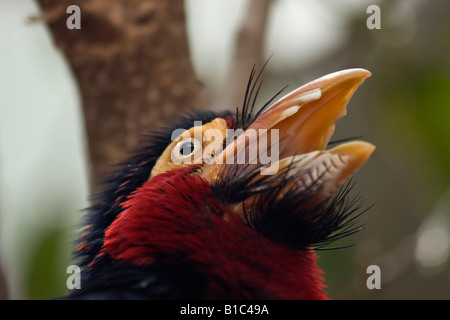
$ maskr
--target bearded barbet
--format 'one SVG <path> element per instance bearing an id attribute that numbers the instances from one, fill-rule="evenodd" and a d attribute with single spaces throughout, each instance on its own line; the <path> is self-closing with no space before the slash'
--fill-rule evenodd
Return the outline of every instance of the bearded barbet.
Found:
<path id="1" fill-rule="evenodd" d="M 375 148 L 372 144 L 360 141 L 330 142 L 337 120 L 345 115 L 347 104 L 354 92 L 371 73 L 363 69 L 350 69 L 330 74 L 313 81 L 278 99 L 281 91 L 261 107 L 255 107 L 260 75 L 253 69 L 246 90 L 243 107 L 233 111 L 195 111 L 178 117 L 149 136 L 146 145 L 119 170 L 111 175 L 97 201 L 87 212 L 82 233 L 76 248 L 77 263 L 81 269 L 81 288 L 70 291 L 69 299 L 327 299 L 322 271 L 318 268 L 316 251 L 337 240 L 357 232 L 361 227 L 354 222 L 361 212 L 356 201 L 349 199 L 350 178 L 368 159 Z"/>

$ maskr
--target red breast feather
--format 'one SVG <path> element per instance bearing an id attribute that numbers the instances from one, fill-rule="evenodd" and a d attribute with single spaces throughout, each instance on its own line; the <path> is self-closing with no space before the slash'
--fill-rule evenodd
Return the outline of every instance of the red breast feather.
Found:
<path id="1" fill-rule="evenodd" d="M 193 168 L 183 168 L 154 177 L 135 192 L 130 197 L 123 205 L 124 209 L 106 231 L 104 245 L 102 252 L 107 253 L 115 260 L 124 261 L 139 265 L 151 265 L 154 261 L 185 262 L 192 263 L 198 271 L 206 275 L 207 283 L 206 294 L 207 298 L 222 299 L 325 299 L 326 295 L 323 291 L 321 272 L 316 265 L 316 254 L 311 250 L 296 250 L 285 245 L 270 240 L 248 226 L 243 219 L 237 216 L 228 208 L 216 200 L 207 181 L 200 176 L 192 174 Z"/>

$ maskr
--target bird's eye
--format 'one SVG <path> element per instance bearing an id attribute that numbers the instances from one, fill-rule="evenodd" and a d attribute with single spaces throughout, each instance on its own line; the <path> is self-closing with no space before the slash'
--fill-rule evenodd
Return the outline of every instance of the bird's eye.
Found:
<path id="1" fill-rule="evenodd" d="M 195 148 L 194 143 L 190 142 L 184 142 L 180 145 L 179 150 L 180 156 L 186 156 L 191 155 L 194 151 Z"/>
<path id="2" fill-rule="evenodd" d="M 184 139 L 176 144 L 172 151 L 172 159 L 174 162 L 178 162 L 175 160 L 183 160 L 189 158 L 193 155 L 197 154 L 201 150 L 202 146 L 202 144 L 198 139 L 188 138 L 189 139 Z"/>

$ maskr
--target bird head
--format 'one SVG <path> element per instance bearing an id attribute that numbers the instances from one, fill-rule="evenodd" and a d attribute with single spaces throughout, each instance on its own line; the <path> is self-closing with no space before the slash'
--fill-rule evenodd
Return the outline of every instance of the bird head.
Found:
<path id="1" fill-rule="evenodd" d="M 86 226 L 80 239 L 77 252 L 84 274 L 81 292 L 98 297 L 111 296 L 161 299 L 169 298 L 250 299 L 325 299 L 323 272 L 317 267 L 315 250 L 359 230 L 353 223 L 358 213 L 354 202 L 347 199 L 349 185 L 345 183 L 368 159 L 375 147 L 371 144 L 359 141 L 346 142 L 330 148 L 330 142 L 337 120 L 346 114 L 346 106 L 356 89 L 371 73 L 362 69 L 350 69 L 328 75 L 306 84 L 276 101 L 276 96 L 255 112 L 254 107 L 258 90 L 253 70 L 246 92 L 243 109 L 232 112 L 195 112 L 181 117 L 148 138 L 148 144 L 109 179 L 105 190 L 86 216 Z"/>

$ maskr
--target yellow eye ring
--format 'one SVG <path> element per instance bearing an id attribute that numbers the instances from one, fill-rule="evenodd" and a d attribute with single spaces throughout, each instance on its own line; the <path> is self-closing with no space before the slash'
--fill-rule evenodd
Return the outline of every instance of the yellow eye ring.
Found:
<path id="1" fill-rule="evenodd" d="M 192 155 L 196 156 L 195 155 L 202 150 L 202 142 L 197 139 L 189 137 L 189 138 L 179 141 L 172 150 L 172 154 L 171 154 L 173 162 L 182 161 L 192 157 Z"/>

